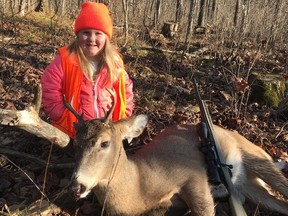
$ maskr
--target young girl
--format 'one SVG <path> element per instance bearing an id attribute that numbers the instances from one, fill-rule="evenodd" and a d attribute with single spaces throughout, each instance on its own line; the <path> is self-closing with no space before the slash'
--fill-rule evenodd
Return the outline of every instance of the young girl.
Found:
<path id="1" fill-rule="evenodd" d="M 58 53 L 54 60 L 46 68 L 41 78 L 42 90 L 43 94 L 42 101 L 44 110 L 50 118 L 53 125 L 67 134 L 73 139 L 76 134 L 72 123 L 77 122 L 76 117 L 66 108 L 63 102 L 63 96 L 81 116 L 82 113 L 85 120 L 104 117 L 105 113 L 111 106 L 112 101 L 111 96 L 105 88 L 113 89 L 116 95 L 117 100 L 115 109 L 113 113 L 113 120 L 118 120 L 131 115 L 134 108 L 132 88 L 133 84 L 125 70 L 120 56 L 110 42 L 113 28 L 112 21 L 107 8 L 103 3 L 85 2 L 82 6 L 81 10 L 75 21 L 75 32 L 76 38 L 69 46 L 60 48 Z"/>

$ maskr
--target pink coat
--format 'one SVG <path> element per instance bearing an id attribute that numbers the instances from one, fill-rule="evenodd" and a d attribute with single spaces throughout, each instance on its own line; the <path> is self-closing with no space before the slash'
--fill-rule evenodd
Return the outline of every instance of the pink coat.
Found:
<path id="1" fill-rule="evenodd" d="M 110 108 L 111 104 L 111 98 L 109 94 L 105 89 L 105 81 L 108 75 L 106 69 L 102 69 L 96 77 L 92 83 L 85 75 L 80 89 L 80 114 L 84 114 L 84 119 L 87 120 L 104 117 L 105 113 L 104 110 L 106 111 Z M 62 91 L 62 85 L 64 73 L 62 68 L 60 55 L 58 54 L 52 62 L 48 65 L 43 74 L 41 78 L 42 90 L 42 102 L 44 110 L 49 117 L 54 121 L 57 121 L 62 115 L 65 109 L 62 99 L 63 94 Z M 133 83 L 126 72 L 126 85 L 125 83 L 126 91 L 126 115 L 131 117 L 134 106 L 133 95 Z"/>

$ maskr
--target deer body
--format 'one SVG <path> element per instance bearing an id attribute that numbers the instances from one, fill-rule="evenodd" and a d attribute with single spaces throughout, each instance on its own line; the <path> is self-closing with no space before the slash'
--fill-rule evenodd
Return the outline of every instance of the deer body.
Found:
<path id="1" fill-rule="evenodd" d="M 152 142 L 148 144 L 131 156 L 127 156 L 122 146 L 122 139 L 131 139 L 140 135 L 147 123 L 147 118 L 144 114 L 135 117 L 108 124 L 93 120 L 84 123 L 77 132 L 75 143 L 79 148 L 79 159 L 73 176 L 75 194 L 79 197 L 84 197 L 93 190 L 99 201 L 111 215 L 139 215 L 160 207 L 168 208 L 170 206 L 187 205 L 193 215 L 214 215 L 214 202 L 206 171 L 206 165 L 203 153 L 199 150 L 200 142 L 195 125 L 174 126 L 165 130 L 154 138 Z M 262 204 L 271 209 L 288 215 L 288 181 L 275 167 L 269 155 L 239 134 L 215 126 L 215 137 L 220 144 L 227 164 L 233 165 L 233 176 L 232 180 L 239 193 L 258 204 Z M 261 185 L 259 179 L 261 179 L 272 188 L 282 194 L 286 200 L 279 200 L 269 194 Z M 92 125 L 98 125 L 94 129 Z"/>

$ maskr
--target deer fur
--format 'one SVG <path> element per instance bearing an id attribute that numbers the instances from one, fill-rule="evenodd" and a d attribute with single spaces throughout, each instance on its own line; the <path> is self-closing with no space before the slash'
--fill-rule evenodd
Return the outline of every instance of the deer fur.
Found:
<path id="1" fill-rule="evenodd" d="M 82 198 L 93 191 L 100 203 L 110 215 L 140 215 L 150 210 L 162 207 L 166 208 L 170 206 L 187 205 L 192 215 L 202 216 L 211 216 L 215 214 L 214 210 L 215 204 L 207 176 L 205 159 L 199 148 L 200 142 L 195 125 L 177 125 L 164 130 L 149 143 L 132 155 L 127 155 L 122 145 L 122 140 L 126 139 L 130 140 L 140 135 L 147 124 L 147 115 L 138 115 L 133 117 L 114 122 L 104 122 L 100 120 L 93 120 L 87 121 L 77 126 L 77 132 L 75 143 L 78 153 L 73 178 L 73 189 L 76 196 Z M 272 159 L 266 152 L 237 133 L 214 126 L 215 136 L 222 149 L 226 164 L 233 165 L 232 174 L 233 172 L 232 182 L 239 193 L 255 203 L 262 205 L 271 210 L 288 215 L 288 181 L 274 165 Z M 278 199 L 276 193 L 270 195 L 273 191 L 281 194 L 284 199 Z"/>

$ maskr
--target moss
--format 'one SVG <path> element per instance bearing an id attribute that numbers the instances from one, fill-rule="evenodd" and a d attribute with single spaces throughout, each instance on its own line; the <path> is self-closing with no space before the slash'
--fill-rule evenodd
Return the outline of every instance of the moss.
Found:
<path id="1" fill-rule="evenodd" d="M 284 97 L 284 95 L 286 87 L 286 83 L 280 75 L 270 74 L 264 74 L 260 72 L 253 71 L 250 76 L 249 78 L 249 82 L 251 87 L 251 95 L 250 100 L 253 102 L 257 102 L 262 105 L 264 104 L 270 106 L 278 106 Z"/>

